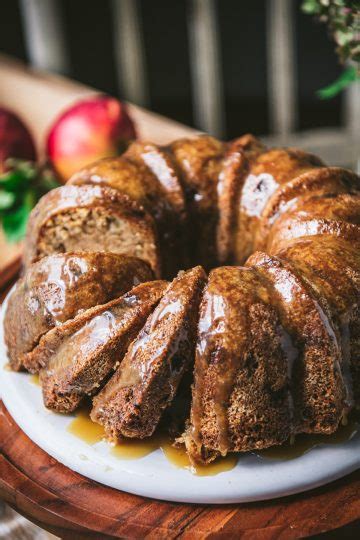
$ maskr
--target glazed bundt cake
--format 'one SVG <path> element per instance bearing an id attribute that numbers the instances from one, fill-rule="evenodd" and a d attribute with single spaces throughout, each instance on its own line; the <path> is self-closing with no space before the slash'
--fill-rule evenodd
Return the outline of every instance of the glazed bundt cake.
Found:
<path id="1" fill-rule="evenodd" d="M 177 442 L 184 444 L 192 461 L 206 463 L 229 452 L 243 452 L 278 445 L 299 433 L 333 433 L 352 408 L 360 406 L 360 178 L 351 171 L 336 167 L 327 167 L 318 157 L 297 149 L 269 149 L 250 134 L 225 144 L 209 136 L 177 140 L 167 147 L 137 141 L 120 157 L 103 159 L 74 174 L 68 184 L 45 195 L 31 214 L 25 252 L 25 274 L 11 296 L 5 316 L 5 332 L 12 368 L 40 371 L 45 405 L 63 413 L 75 409 L 85 396 L 93 396 L 92 420 L 101 423 L 110 439 L 151 436 L 179 391 L 186 396 L 192 384 L 191 410 Z M 76 258 L 75 270 L 50 272 L 51 265 L 61 268 Z M 63 273 L 67 276 L 64 286 L 70 304 L 59 301 Z M 89 270 L 86 263 L 96 259 L 99 268 Z M 152 273 L 171 282 L 152 280 Z M 25 302 L 25 316 L 20 317 Z"/>

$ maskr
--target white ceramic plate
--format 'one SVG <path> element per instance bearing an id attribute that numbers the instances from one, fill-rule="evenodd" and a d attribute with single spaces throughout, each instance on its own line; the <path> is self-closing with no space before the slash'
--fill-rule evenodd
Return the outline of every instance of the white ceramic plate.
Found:
<path id="1" fill-rule="evenodd" d="M 282 461 L 262 458 L 249 454 L 240 458 L 235 468 L 214 476 L 196 476 L 186 469 L 178 468 L 167 460 L 161 450 L 157 450 L 143 458 L 134 460 L 122 460 L 111 455 L 109 445 L 103 441 L 92 446 L 68 432 L 67 428 L 73 417 L 54 414 L 46 410 L 42 402 L 40 387 L 33 384 L 29 375 L 22 373 L 16 373 L 3 369 L 7 362 L 6 350 L 3 338 L 3 309 L 0 322 L 0 394 L 8 410 L 21 429 L 42 449 L 69 468 L 91 479 L 113 488 L 148 497 L 172 501 L 198 503 L 225 503 L 244 502 L 268 499 L 298 493 L 325 484 L 341 477 L 360 467 L 360 429 L 351 439 L 344 443 L 318 446 L 297 458 Z"/>

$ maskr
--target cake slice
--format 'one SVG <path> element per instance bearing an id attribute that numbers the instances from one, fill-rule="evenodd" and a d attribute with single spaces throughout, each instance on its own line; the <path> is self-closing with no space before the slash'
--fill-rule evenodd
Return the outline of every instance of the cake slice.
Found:
<path id="1" fill-rule="evenodd" d="M 123 296 L 104 305 L 89 309 L 72 320 L 46 334 L 32 353 L 33 361 L 43 368 L 40 375 L 45 406 L 59 412 L 71 412 L 77 407 L 85 395 L 90 395 L 99 390 L 115 367 L 120 364 L 129 345 L 143 325 L 146 319 L 159 301 L 167 286 L 166 281 L 156 281 L 140 284 Z"/>
<path id="2" fill-rule="evenodd" d="M 275 224 L 271 230 L 267 240 L 267 247 L 266 251 L 270 253 L 277 253 L 291 244 L 298 239 L 308 237 L 321 235 L 326 236 L 328 235 L 340 239 L 342 238 L 359 246 L 360 234 L 360 225 L 355 223 L 349 223 L 345 221 L 322 218 L 304 216 L 296 213 L 285 213 Z"/>
<path id="3" fill-rule="evenodd" d="M 218 263 L 222 265 L 230 263 L 234 260 L 234 235 L 236 230 L 238 206 L 242 188 L 248 167 L 248 163 L 244 154 L 236 151 L 228 151 L 224 157 L 220 173 L 219 174 L 217 190 L 218 196 L 218 220 L 216 230 L 216 248 Z"/>
<path id="4" fill-rule="evenodd" d="M 66 185 L 51 191 L 41 198 L 33 210 L 30 217 L 25 244 L 24 262 L 26 266 L 50 254 L 75 250 L 88 251 L 105 251 L 125 254 L 138 257 L 148 262 L 156 275 L 160 276 L 160 258 L 157 234 L 155 224 L 151 216 L 137 203 L 125 195 L 108 187 L 88 185 Z"/>
<path id="5" fill-rule="evenodd" d="M 299 358 L 294 367 L 294 377 L 297 383 L 294 387 L 295 421 L 294 434 L 303 432 L 331 434 L 336 431 L 343 416 L 347 409 L 346 400 L 346 387 L 342 375 L 342 368 L 341 345 L 338 341 L 327 304 L 315 295 L 313 290 L 304 281 L 291 264 L 277 257 L 258 252 L 249 258 L 246 264 L 253 267 L 272 287 L 272 302 L 279 312 L 281 321 L 284 327 L 291 336 L 299 353 Z"/>
<path id="6" fill-rule="evenodd" d="M 346 402 L 349 408 L 354 404 L 360 407 L 360 269 L 360 245 L 346 240 L 328 235 L 322 235 L 298 239 L 286 248 L 278 253 L 279 257 L 290 262 L 314 292 L 315 296 L 327 302 L 341 347 L 342 355 L 341 370 L 346 389 Z"/>
<path id="7" fill-rule="evenodd" d="M 137 258 L 110 253 L 98 252 L 70 252 L 62 254 L 51 255 L 30 266 L 23 277 L 18 281 L 9 299 L 4 319 L 5 340 L 12 369 L 18 370 L 25 366 L 30 372 L 36 370 L 28 355 L 38 343 L 42 335 L 55 326 L 60 325 L 83 310 L 99 304 L 103 304 L 123 294 L 139 283 L 153 279 L 153 273 L 147 263 Z"/>
<path id="8" fill-rule="evenodd" d="M 173 208 L 181 221 L 185 221 L 187 217 L 186 201 L 180 173 L 171 155 L 166 149 L 148 141 L 135 141 L 129 147 L 124 157 L 146 166 L 151 172 L 157 180 L 158 184 L 162 189 L 163 195 L 169 206 Z"/>
<path id="9" fill-rule="evenodd" d="M 265 250 L 269 233 L 273 227 L 278 225 L 284 215 L 290 212 L 300 215 L 307 206 L 310 218 L 321 215 L 321 211 L 327 211 L 333 203 L 339 205 L 337 201 L 341 201 L 343 197 L 354 197 L 354 204 L 359 205 L 356 201 L 360 192 L 360 177 L 351 171 L 337 167 L 323 167 L 313 169 L 291 180 L 280 187 L 268 200 L 261 216 L 261 220 L 254 239 L 254 245 L 257 250 Z M 345 212 L 351 212 L 347 205 L 351 202 L 347 199 L 341 203 Z M 327 210 L 325 201 L 329 202 Z"/>
<path id="10" fill-rule="evenodd" d="M 180 273 L 169 286 L 158 306 L 148 318 L 144 327 L 131 345 L 120 367 L 104 388 L 94 399 L 94 405 L 91 414 L 92 420 L 104 426 L 107 436 L 114 440 L 123 437 L 131 437 L 142 438 L 151 436 L 158 424 L 164 410 L 171 404 L 183 375 L 192 363 L 195 343 L 200 297 L 206 278 L 204 270 L 199 266 L 188 271 Z"/>
<path id="11" fill-rule="evenodd" d="M 166 149 L 147 141 L 135 141 L 129 147 L 123 158 L 134 162 L 150 171 L 155 178 L 164 204 L 162 212 L 152 213 L 159 227 L 159 236 L 163 258 L 162 262 L 165 277 L 172 279 L 180 268 L 188 268 L 188 245 L 187 240 L 188 214 L 185 193 L 180 172 L 170 152 Z"/>
<path id="12" fill-rule="evenodd" d="M 230 263 L 236 260 L 235 237 L 236 233 L 238 212 L 243 185 L 249 170 L 250 165 L 259 154 L 265 151 L 265 148 L 259 140 L 250 135 L 246 135 L 228 143 L 226 149 L 218 178 L 217 190 L 218 220 L 216 231 L 216 244 L 218 264 L 225 264 Z"/>
<path id="13" fill-rule="evenodd" d="M 297 354 L 290 337 L 282 325 L 276 310 L 272 304 L 272 298 L 266 284 L 252 268 L 222 267 L 211 271 L 201 304 L 196 351 L 190 425 L 182 439 L 193 462 L 208 463 L 219 455 L 225 455 L 229 452 L 239 452 L 264 448 L 284 442 L 292 432 L 294 417 L 292 394 L 292 370 Z"/>

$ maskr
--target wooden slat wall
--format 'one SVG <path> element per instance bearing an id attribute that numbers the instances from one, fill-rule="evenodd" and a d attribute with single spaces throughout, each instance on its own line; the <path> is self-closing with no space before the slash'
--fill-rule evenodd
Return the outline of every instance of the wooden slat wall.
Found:
<path id="1" fill-rule="evenodd" d="M 203 131 L 210 133 L 220 138 L 224 135 L 224 110 L 219 35 L 215 4 L 214 0 L 191 0 L 190 5 L 188 27 L 189 25 L 190 55 L 190 61 L 192 73 L 194 113 L 196 121 Z"/>
<path id="2" fill-rule="evenodd" d="M 37 68 L 65 74 L 68 72 L 68 58 L 62 17 L 57 0 L 20 0 L 20 5 L 28 55 L 32 65 Z"/>
<path id="3" fill-rule="evenodd" d="M 269 91 L 270 116 L 272 132 L 277 135 L 280 144 L 286 144 L 288 136 L 295 131 L 296 125 L 296 113 L 297 107 L 296 98 L 295 47 L 295 40 L 293 20 L 293 14 L 294 4 L 292 0 L 268 0 L 267 6 L 268 10 L 267 15 L 267 40 L 269 84 L 268 93 Z"/>
<path id="4" fill-rule="evenodd" d="M 140 16 L 136 0 L 112 0 L 114 24 L 115 56 L 117 60 L 117 66 L 119 85 L 125 98 L 126 99 L 138 105 L 147 106 L 149 101 L 148 96 L 148 85 L 146 76 L 144 46 L 142 37 Z"/>
<path id="5" fill-rule="evenodd" d="M 345 128 L 338 127 L 297 132 L 297 94 L 294 15 L 299 6 L 294 0 L 266 0 L 267 23 L 268 79 L 269 111 L 271 126 L 271 136 L 266 138 L 269 143 L 277 145 L 294 145 L 314 150 L 331 164 L 343 164 L 355 167 L 359 160 L 360 132 L 360 83 L 354 85 L 348 90 L 343 115 Z M 220 39 L 216 0 L 187 0 L 188 15 L 188 35 L 183 38 L 189 40 L 189 58 L 192 82 L 192 99 L 196 124 L 202 130 L 220 137 L 226 133 L 225 125 L 224 100 Z M 111 0 L 115 53 L 119 83 L 125 98 L 132 102 L 147 107 L 149 103 L 149 90 L 138 0 Z M 68 71 L 68 54 L 58 0 L 20 0 L 29 58 L 34 66 L 62 73 Z"/>
<path id="6" fill-rule="evenodd" d="M 357 170 L 358 174 L 360 174 L 360 81 L 357 81 L 350 86 L 346 91 L 345 112 L 344 110 L 345 120 L 345 124 L 347 127 L 347 138 L 350 142 L 350 146 L 352 154 L 350 157 L 353 168 Z"/>

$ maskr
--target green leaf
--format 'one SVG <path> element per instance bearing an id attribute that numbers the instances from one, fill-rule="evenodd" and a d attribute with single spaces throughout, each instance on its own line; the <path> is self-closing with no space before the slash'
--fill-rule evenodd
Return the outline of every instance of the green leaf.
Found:
<path id="1" fill-rule="evenodd" d="M 0 191 L 0 210 L 6 210 L 10 208 L 14 203 L 16 198 L 14 194 L 10 192 L 2 191 Z"/>
<path id="2" fill-rule="evenodd" d="M 6 173 L 0 176 L 0 188 L 6 191 L 12 192 L 16 192 L 25 189 L 29 182 L 27 178 L 20 171 L 14 170 Z"/>
<path id="3" fill-rule="evenodd" d="M 6 161 L 6 166 L 10 169 L 0 175 L 0 187 L 6 191 L 15 193 L 20 192 L 24 192 L 31 183 L 35 182 L 38 174 L 38 167 L 32 162 L 12 158 L 7 160 Z"/>
<path id="4" fill-rule="evenodd" d="M 32 191 L 28 191 L 25 195 L 22 204 L 16 209 L 2 216 L 2 225 L 7 241 L 13 243 L 20 241 L 25 236 L 27 223 L 31 210 L 35 203 L 35 198 Z"/>
<path id="5" fill-rule="evenodd" d="M 344 46 L 350 43 L 354 38 L 354 33 L 350 31 L 350 30 L 346 28 L 347 29 L 338 29 L 334 34 L 335 40 L 340 46 Z"/>
<path id="6" fill-rule="evenodd" d="M 341 76 L 332 83 L 326 87 L 321 89 L 316 92 L 317 96 L 321 99 L 331 99 L 352 83 L 360 78 L 357 74 L 355 66 L 350 66 L 340 75 Z"/>
<path id="7" fill-rule="evenodd" d="M 6 173 L 0 174 L 0 219 L 7 239 L 11 242 L 15 242 L 21 239 L 25 234 L 28 217 L 31 210 L 39 198 L 52 189 L 59 186 L 53 172 L 49 169 L 27 161 L 15 159 L 10 159 L 5 163 L 8 168 Z"/>

